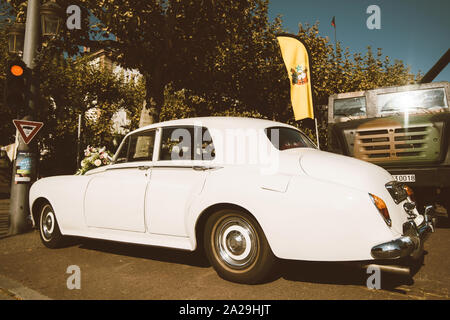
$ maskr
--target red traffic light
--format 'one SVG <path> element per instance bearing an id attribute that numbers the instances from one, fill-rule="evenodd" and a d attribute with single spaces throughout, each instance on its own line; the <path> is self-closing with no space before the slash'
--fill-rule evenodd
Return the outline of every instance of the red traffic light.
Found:
<path id="1" fill-rule="evenodd" d="M 26 107 L 27 103 L 27 96 L 29 93 L 29 84 L 31 73 L 24 62 L 17 58 L 8 63 L 6 67 L 6 75 L 4 100 L 4 104 L 12 108 L 22 109 Z"/>
<path id="2" fill-rule="evenodd" d="M 24 71 L 22 67 L 18 65 L 16 65 L 15 64 L 11 66 L 10 69 L 11 74 L 18 77 L 19 76 L 23 75 Z"/>

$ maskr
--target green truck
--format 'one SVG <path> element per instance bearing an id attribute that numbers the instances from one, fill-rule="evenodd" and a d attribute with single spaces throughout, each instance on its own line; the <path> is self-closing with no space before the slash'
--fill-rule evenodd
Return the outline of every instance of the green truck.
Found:
<path id="1" fill-rule="evenodd" d="M 450 212 L 450 131 L 449 82 L 436 82 L 432 83 L 380 88 L 364 91 L 336 94 L 329 97 L 328 112 L 328 147 L 330 151 L 361 159 L 381 166 L 390 172 L 396 180 L 406 183 L 414 190 L 419 211 L 428 203 L 433 202 L 442 216 L 447 216 L 446 211 Z"/>

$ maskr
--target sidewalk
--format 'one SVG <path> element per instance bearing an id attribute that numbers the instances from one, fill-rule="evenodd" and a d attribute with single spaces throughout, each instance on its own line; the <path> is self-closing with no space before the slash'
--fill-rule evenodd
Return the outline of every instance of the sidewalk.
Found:
<path id="1" fill-rule="evenodd" d="M 50 300 L 50 298 L 36 291 L 31 289 L 16 281 L 6 277 L 0 274 L 0 300 Z"/>
<path id="2" fill-rule="evenodd" d="M 9 223 L 9 206 L 10 200 L 8 199 L 0 199 L 0 238 L 4 236 L 8 233 Z"/>

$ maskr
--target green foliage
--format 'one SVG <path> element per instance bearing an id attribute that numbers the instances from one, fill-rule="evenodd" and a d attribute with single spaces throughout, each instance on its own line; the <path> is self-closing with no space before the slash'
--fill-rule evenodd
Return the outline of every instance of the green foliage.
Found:
<path id="1" fill-rule="evenodd" d="M 0 146 L 7 145 L 14 142 L 14 139 L 10 133 L 14 130 L 14 126 L 12 121 L 17 115 L 17 111 L 5 105 L 5 91 L 6 69 L 8 60 L 12 58 L 12 55 L 8 53 L 8 41 L 0 41 Z M 7 31 L 6 27 L 10 24 L 6 23 L 0 23 L 0 39 L 7 39 Z"/>
<path id="2" fill-rule="evenodd" d="M 110 149 L 115 149 L 118 133 L 112 132 L 112 117 L 118 110 L 124 110 L 128 113 L 132 112 L 142 104 L 143 96 L 143 88 L 142 81 L 130 81 L 124 78 L 124 74 L 114 74 L 109 67 L 90 64 L 89 57 L 79 58 L 74 60 L 66 59 L 60 56 L 48 60 L 45 50 L 38 56 L 36 72 L 41 78 L 41 98 L 38 118 L 43 120 L 45 124 L 40 133 L 40 141 L 41 149 L 49 150 L 41 163 L 41 173 L 45 175 L 49 173 L 73 173 L 78 165 L 76 162 L 78 121 L 79 115 L 82 115 L 81 148 L 89 144 L 105 145 Z M 87 118 L 86 113 L 89 109 L 92 116 Z"/>

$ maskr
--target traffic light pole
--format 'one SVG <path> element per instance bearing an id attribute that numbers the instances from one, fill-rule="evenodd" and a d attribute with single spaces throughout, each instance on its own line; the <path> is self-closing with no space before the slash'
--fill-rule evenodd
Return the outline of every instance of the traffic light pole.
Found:
<path id="1" fill-rule="evenodd" d="M 10 204 L 10 218 L 9 235 L 13 235 L 25 232 L 30 230 L 30 224 L 28 219 L 30 212 L 28 201 L 30 187 L 32 183 L 36 179 L 37 153 L 37 145 L 35 141 L 27 145 L 23 140 L 18 131 L 16 132 L 18 144 L 15 161 L 14 161 L 11 187 Z M 34 60 L 40 41 L 40 0 L 28 0 L 27 12 L 24 43 L 23 60 L 27 67 L 32 71 L 34 67 Z M 23 117 L 24 120 L 32 120 L 36 113 L 37 105 L 37 100 L 38 84 L 30 71 L 30 85 L 29 98 L 25 109 L 26 116 Z M 17 166 L 18 154 L 28 158 L 30 166 L 29 169 L 31 178 L 30 181 L 25 183 L 16 181 Z"/>

